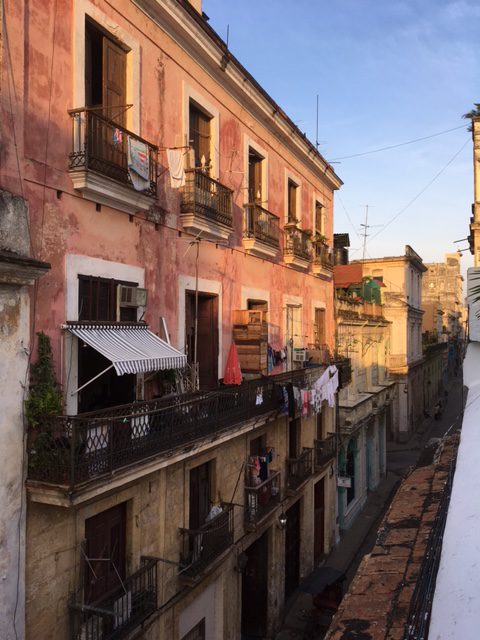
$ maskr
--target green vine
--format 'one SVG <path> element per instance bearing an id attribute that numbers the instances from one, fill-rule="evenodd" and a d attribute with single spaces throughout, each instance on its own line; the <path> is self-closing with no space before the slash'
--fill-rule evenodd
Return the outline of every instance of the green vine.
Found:
<path id="1" fill-rule="evenodd" d="M 25 404 L 25 414 L 30 426 L 35 428 L 39 426 L 43 418 L 56 415 L 61 415 L 63 408 L 63 399 L 60 386 L 56 379 L 53 361 L 53 357 L 50 339 L 44 332 L 38 332 L 38 357 L 36 362 L 31 366 L 30 375 L 30 394 Z"/>

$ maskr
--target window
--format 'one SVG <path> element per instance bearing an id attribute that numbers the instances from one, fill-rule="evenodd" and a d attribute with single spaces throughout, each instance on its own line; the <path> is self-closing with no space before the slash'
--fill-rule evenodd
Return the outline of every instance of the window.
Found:
<path id="1" fill-rule="evenodd" d="M 269 302 L 261 300 L 249 299 L 247 301 L 247 309 L 249 310 L 253 310 L 267 312 L 268 310 L 268 303 Z"/>
<path id="2" fill-rule="evenodd" d="M 117 321 L 117 297 L 118 285 L 136 287 L 137 283 L 128 282 L 89 276 L 79 275 L 79 303 L 78 307 L 79 311 L 78 317 L 80 321 Z M 119 307 L 120 321 L 128 321 L 133 322 L 137 320 L 137 309 L 134 307 Z"/>
<path id="3" fill-rule="evenodd" d="M 248 202 L 252 204 L 255 203 L 262 205 L 263 197 L 262 172 L 262 163 L 264 158 L 250 147 L 249 146 L 248 163 Z"/>
<path id="4" fill-rule="evenodd" d="M 263 435 L 253 439 L 250 442 L 250 456 L 259 456 L 264 455 L 267 447 L 266 440 L 266 436 L 264 433 Z"/>
<path id="5" fill-rule="evenodd" d="M 211 117 L 204 112 L 194 103 L 190 100 L 189 107 L 189 143 L 194 152 L 194 161 L 195 167 L 200 167 L 209 171 L 211 164 Z"/>
<path id="6" fill-rule="evenodd" d="M 326 333 L 325 320 L 326 318 L 325 309 L 321 308 L 315 308 L 314 323 L 314 345 L 318 348 L 326 343 Z"/>
<path id="7" fill-rule="evenodd" d="M 292 420 L 289 424 L 289 431 L 288 450 L 288 454 L 290 459 L 295 459 L 299 457 L 300 432 L 301 426 L 301 422 L 299 418 Z"/>
<path id="8" fill-rule="evenodd" d="M 85 571 L 84 594 L 86 603 L 92 604 L 109 594 L 113 594 L 117 591 L 121 592 L 126 573 L 126 503 L 122 503 L 85 520 L 85 554 L 89 561 L 85 563 Z"/>
<path id="9" fill-rule="evenodd" d="M 288 200 L 287 203 L 287 222 L 298 222 L 297 213 L 297 201 L 298 185 L 290 179 L 288 179 L 287 188 L 287 196 Z"/>
<path id="10" fill-rule="evenodd" d="M 126 105 L 126 57 L 127 53 L 118 43 L 108 36 L 95 24 L 87 19 L 85 27 L 85 103 L 87 107 L 101 107 L 105 116 L 123 124 Z"/>
<path id="11" fill-rule="evenodd" d="M 325 212 L 324 206 L 320 202 L 316 201 L 315 204 L 315 218 L 314 222 L 315 224 L 314 229 L 316 233 L 321 235 L 325 235 L 325 215 L 324 210 Z"/>
<path id="12" fill-rule="evenodd" d="M 189 496 L 189 529 L 195 530 L 201 527 L 205 522 L 211 508 L 211 497 L 212 493 L 211 488 L 212 474 L 211 461 L 190 469 L 189 487 L 190 491 Z"/>
<path id="13" fill-rule="evenodd" d="M 302 324 L 302 309 L 301 305 L 295 305 L 287 304 L 286 313 L 286 336 L 287 344 L 299 348 L 303 347 Z"/>

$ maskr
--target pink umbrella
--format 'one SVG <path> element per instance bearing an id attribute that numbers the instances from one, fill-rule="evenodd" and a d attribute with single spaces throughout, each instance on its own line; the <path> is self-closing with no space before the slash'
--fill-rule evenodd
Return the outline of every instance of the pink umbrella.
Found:
<path id="1" fill-rule="evenodd" d="M 224 376 L 223 380 L 224 384 L 236 384 L 238 385 L 242 383 L 242 375 L 240 367 L 237 349 L 236 344 L 232 342 L 229 352 L 226 364 Z"/>

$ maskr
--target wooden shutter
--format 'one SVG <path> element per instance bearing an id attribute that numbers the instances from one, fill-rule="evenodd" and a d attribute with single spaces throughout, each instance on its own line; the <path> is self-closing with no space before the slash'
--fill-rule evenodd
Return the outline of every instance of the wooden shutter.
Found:
<path id="1" fill-rule="evenodd" d="M 116 121 L 120 124 L 123 124 L 124 116 L 124 109 L 120 108 L 125 106 L 126 102 L 126 56 L 125 51 L 109 39 L 105 37 L 103 39 L 103 101 L 104 113 L 107 117 Z"/>
<path id="2" fill-rule="evenodd" d="M 209 463 L 203 464 L 190 470 L 190 485 L 189 508 L 189 528 L 195 530 L 203 525 L 210 510 L 210 482 Z"/>
<path id="3" fill-rule="evenodd" d="M 325 310 L 321 308 L 316 308 L 315 311 L 314 341 L 317 346 L 321 346 L 326 343 L 325 326 Z"/>
<path id="4" fill-rule="evenodd" d="M 292 222 L 292 221 L 296 220 L 296 200 L 297 186 L 290 179 L 288 182 L 288 222 Z"/>
<path id="5" fill-rule="evenodd" d="M 320 234 L 324 235 L 324 224 L 323 217 L 324 207 L 318 202 L 316 202 L 315 207 L 315 231 Z"/>
<path id="6" fill-rule="evenodd" d="M 190 104 L 189 114 L 190 122 L 190 129 L 189 133 L 190 143 L 194 150 L 195 156 L 195 166 L 200 167 L 202 163 L 202 156 L 204 156 L 207 169 L 210 165 L 210 117 L 194 106 L 195 105 Z"/>

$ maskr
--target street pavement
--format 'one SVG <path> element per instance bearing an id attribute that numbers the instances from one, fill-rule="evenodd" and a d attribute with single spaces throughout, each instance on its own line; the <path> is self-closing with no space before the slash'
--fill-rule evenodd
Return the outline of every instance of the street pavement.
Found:
<path id="1" fill-rule="evenodd" d="M 325 560 L 324 565 L 335 568 L 346 574 L 345 590 L 347 589 L 364 555 L 370 552 L 376 542 L 377 530 L 383 517 L 390 504 L 399 484 L 411 468 L 431 462 L 435 449 L 435 443 L 447 433 L 451 433 L 461 426 L 464 399 L 463 386 L 461 377 L 452 377 L 446 385 L 448 396 L 443 399 L 443 415 L 438 421 L 433 417 L 427 417 L 420 426 L 409 442 L 403 444 L 387 443 L 387 474 L 375 491 L 370 493 L 364 508 L 348 531 L 344 532 L 339 543 Z M 312 609 L 312 596 L 297 590 L 290 600 L 282 628 L 276 636 L 276 640 L 303 640 L 308 617 L 308 611 Z"/>

